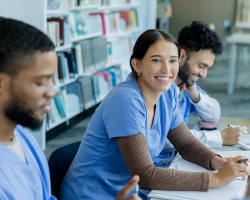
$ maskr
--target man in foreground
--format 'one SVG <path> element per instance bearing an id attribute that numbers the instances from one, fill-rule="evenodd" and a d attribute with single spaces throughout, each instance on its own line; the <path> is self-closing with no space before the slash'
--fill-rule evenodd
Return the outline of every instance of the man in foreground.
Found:
<path id="1" fill-rule="evenodd" d="M 57 56 L 54 50 L 55 47 L 51 40 L 43 33 L 34 27 L 20 21 L 7 18 L 0 17 L 0 128 L 0 200 L 10 200 L 53 200 L 57 199 L 51 193 L 51 187 L 49 171 L 47 161 L 40 147 L 32 135 L 23 126 L 33 129 L 39 129 L 44 119 L 44 115 L 50 111 L 50 99 L 54 97 L 56 93 L 53 87 L 52 79 L 57 67 Z M 139 180 L 138 175 L 128 183 L 117 197 L 117 200 L 123 200 L 130 190 Z M 138 200 L 139 197 L 133 196 L 129 199 Z"/>

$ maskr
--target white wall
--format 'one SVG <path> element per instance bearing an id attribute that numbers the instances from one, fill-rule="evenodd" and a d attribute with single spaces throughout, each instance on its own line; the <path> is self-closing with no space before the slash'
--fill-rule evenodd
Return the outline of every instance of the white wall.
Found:
<path id="1" fill-rule="evenodd" d="M 32 25 L 40 29 L 40 30 L 44 30 L 45 22 L 44 24 L 45 16 L 44 18 L 45 12 L 44 14 L 45 1 L 43 0 L 1 0 L 0 7 L 0 16 L 3 16 L 17 19 L 23 21 Z"/>

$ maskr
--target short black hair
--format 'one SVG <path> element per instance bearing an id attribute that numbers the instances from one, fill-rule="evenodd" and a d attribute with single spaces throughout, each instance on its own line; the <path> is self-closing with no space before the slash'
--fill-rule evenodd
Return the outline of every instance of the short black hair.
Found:
<path id="1" fill-rule="evenodd" d="M 0 72 L 6 73 L 10 75 L 15 75 L 21 67 L 16 63 L 23 60 L 27 57 L 31 57 L 37 52 L 46 52 L 55 50 L 55 46 L 46 34 L 34 27 L 18 20 L 2 17 L 0 17 Z"/>
<path id="2" fill-rule="evenodd" d="M 178 37 L 178 42 L 182 48 L 189 52 L 195 51 L 196 52 L 202 50 L 210 50 L 216 55 L 217 55 L 221 54 L 223 50 L 223 46 L 221 41 L 216 32 L 212 31 L 209 27 L 201 22 L 197 21 L 193 21 L 190 26 L 186 26 L 180 30 Z"/>
<path id="3" fill-rule="evenodd" d="M 140 35 L 135 44 L 133 50 L 133 52 L 130 58 L 130 65 L 132 70 L 132 74 L 135 79 L 139 78 L 136 72 L 133 68 L 131 62 L 133 58 L 135 58 L 141 60 L 145 55 L 150 46 L 152 45 L 159 40 L 165 39 L 163 40 L 169 41 L 173 43 L 177 46 L 178 50 L 178 56 L 180 56 L 180 47 L 177 41 L 171 34 L 160 30 L 154 29 L 151 29 L 147 30 Z"/>

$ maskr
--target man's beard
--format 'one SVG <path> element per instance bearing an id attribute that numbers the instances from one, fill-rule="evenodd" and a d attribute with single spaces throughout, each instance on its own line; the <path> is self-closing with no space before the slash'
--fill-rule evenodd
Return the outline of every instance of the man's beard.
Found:
<path id="1" fill-rule="evenodd" d="M 181 67 L 180 68 L 178 74 L 178 76 L 187 87 L 188 85 L 188 87 L 193 85 L 194 83 L 191 79 L 191 74 L 190 70 L 191 71 L 189 66 L 186 61 L 185 64 Z"/>
<path id="2" fill-rule="evenodd" d="M 19 99 L 21 98 L 15 98 L 15 101 L 13 96 L 12 95 L 12 99 L 6 106 L 5 105 L 4 112 L 7 118 L 16 123 L 29 128 L 33 130 L 39 129 L 41 127 L 42 123 L 43 122 L 38 119 L 34 118 L 32 115 L 32 111 L 29 109 L 25 109 L 24 103 L 21 102 L 23 101 Z"/>

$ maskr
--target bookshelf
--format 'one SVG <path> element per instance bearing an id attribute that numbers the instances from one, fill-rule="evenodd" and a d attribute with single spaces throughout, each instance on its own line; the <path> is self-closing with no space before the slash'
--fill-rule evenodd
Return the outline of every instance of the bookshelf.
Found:
<path id="1" fill-rule="evenodd" d="M 46 132 L 64 123 L 69 124 L 70 119 L 101 102 L 110 90 L 121 81 L 125 80 L 130 70 L 129 59 L 134 42 L 140 33 L 146 29 L 155 27 L 156 4 L 156 0 L 149 0 L 145 2 L 144 0 L 41 0 L 36 4 L 31 0 L 22 0 L 22 6 L 18 0 L 9 0 L 0 9 L 4 11 L 6 16 L 20 19 L 37 27 L 49 35 L 56 45 L 56 51 L 58 55 L 58 69 L 54 78 L 54 82 L 57 93 L 56 97 L 51 100 L 51 112 L 47 115 L 42 128 L 38 132 L 34 133 L 42 148 L 45 149 L 46 145 Z M 31 11 L 40 15 L 34 23 L 35 14 L 31 15 Z M 21 11 L 24 5 L 32 9 Z M 10 5 L 17 5 L 13 11 Z"/>

